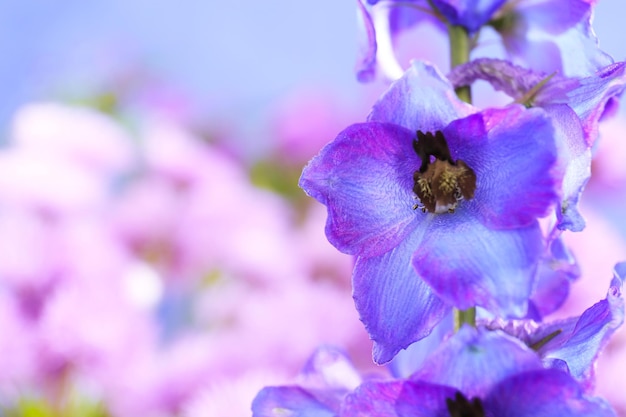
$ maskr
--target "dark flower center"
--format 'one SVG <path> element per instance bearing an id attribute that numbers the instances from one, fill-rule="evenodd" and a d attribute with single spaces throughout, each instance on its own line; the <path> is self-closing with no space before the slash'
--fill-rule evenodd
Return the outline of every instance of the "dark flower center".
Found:
<path id="1" fill-rule="evenodd" d="M 417 131 L 417 139 L 413 141 L 413 147 L 421 161 L 420 169 L 415 171 L 413 177 L 414 181 L 413 190 L 421 204 L 415 204 L 414 209 L 420 208 L 423 212 L 440 213 L 453 213 L 460 200 L 473 198 L 476 187 L 476 176 L 473 170 L 463 161 L 459 159 L 453 161 L 446 141 L 441 131 L 436 131 L 434 135 L 430 132 Z"/>
<path id="2" fill-rule="evenodd" d="M 484 409 L 481 400 L 475 396 L 470 402 L 462 393 L 457 391 L 454 399 L 448 398 L 446 402 L 447 407 L 450 417 L 485 417 Z"/>

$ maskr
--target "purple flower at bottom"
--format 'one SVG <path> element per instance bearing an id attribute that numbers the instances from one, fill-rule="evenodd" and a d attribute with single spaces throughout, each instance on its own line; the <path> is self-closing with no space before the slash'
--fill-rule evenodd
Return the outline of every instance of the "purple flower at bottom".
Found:
<path id="1" fill-rule="evenodd" d="M 253 417 L 275 417 L 288 415 L 295 417 L 455 417 L 461 416 L 480 417 L 494 416 L 521 417 L 551 416 L 558 417 L 614 417 L 614 412 L 605 400 L 589 395 L 573 377 L 558 369 L 546 369 L 535 352 L 518 340 L 498 330 L 477 329 L 464 326 L 435 350 L 411 377 L 399 379 L 369 378 L 356 387 L 349 388 L 359 379 L 353 376 L 353 370 L 344 358 L 331 351 L 320 352 L 332 359 L 305 371 L 307 378 L 298 385 L 264 388 L 252 403 Z M 311 382 L 311 377 L 319 383 Z M 319 357 L 320 351 L 313 358 Z"/>
<path id="2" fill-rule="evenodd" d="M 352 125 L 342 132 L 315 157 L 303 171 L 299 185 L 309 194 L 328 207 L 326 233 L 330 242 L 341 251 L 357 257 L 353 277 L 353 294 L 357 309 L 374 343 L 374 360 L 379 363 L 387 362 L 401 349 L 426 336 L 452 307 L 463 309 L 478 305 L 504 318 L 526 316 L 538 264 L 546 247 L 536 218 L 547 215 L 558 201 L 562 172 L 558 169 L 553 121 L 542 109 L 527 109 L 518 105 L 480 112 L 457 99 L 452 86 L 430 65 L 415 63 L 375 104 L 366 123 Z"/>
<path id="3" fill-rule="evenodd" d="M 501 331 L 517 339 L 536 351 L 546 369 L 552 368 L 566 372 L 580 384 L 584 390 L 591 391 L 594 385 L 594 367 L 600 353 L 611 337 L 624 321 L 624 302 L 621 291 L 626 275 L 626 262 L 616 264 L 613 276 L 606 298 L 596 303 L 579 316 L 547 323 L 538 324 L 530 320 L 521 320 L 511 321 L 478 319 L 478 327 L 485 331 Z M 394 376 L 403 378 L 407 377 L 419 369 L 424 369 L 424 364 L 428 359 L 429 352 L 444 341 L 452 329 L 451 319 L 438 325 L 429 338 L 414 344 L 395 358 L 391 366 Z"/>
<path id="4" fill-rule="evenodd" d="M 482 331 L 465 326 L 432 354 L 422 368 L 408 379 L 389 381 L 367 381 L 344 399 L 339 417 L 377 416 L 394 417 L 418 416 L 423 417 L 470 416 L 475 417 L 496 416 L 519 417 L 552 416 L 567 417 L 607 417 L 616 415 L 604 400 L 586 395 L 582 387 L 568 374 L 555 369 L 543 369 L 540 361 L 534 352 L 516 340 L 498 331 Z"/>

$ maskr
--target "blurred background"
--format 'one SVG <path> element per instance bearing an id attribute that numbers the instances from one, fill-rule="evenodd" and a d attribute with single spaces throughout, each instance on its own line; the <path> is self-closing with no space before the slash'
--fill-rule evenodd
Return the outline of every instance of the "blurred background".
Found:
<path id="1" fill-rule="evenodd" d="M 219 2 L 212 0 L 39 0 L 35 2 L 4 0 L 0 1 L 0 140 L 4 144 L 0 152 L 0 416 L 250 416 L 249 403 L 262 386 L 290 383 L 316 347 L 330 343 L 346 351 L 359 369 L 369 372 L 386 372 L 371 365 L 371 344 L 357 316 L 350 295 L 351 259 L 332 248 L 324 238 L 325 210 L 297 189 L 297 179 L 306 161 L 348 124 L 363 120 L 385 83 L 358 84 L 354 72 L 358 50 L 355 2 L 323 0 L 311 3 L 284 0 Z M 626 259 L 626 145 L 626 111 L 624 107 L 601 127 L 592 179 L 583 200 L 589 228 L 567 238 L 581 265 L 582 275 L 563 311 L 575 315 L 605 296 L 614 263 Z M 607 349 L 598 370 L 598 390 L 626 413 L 626 334 L 622 330 Z M 619 61 L 626 58 L 621 0 L 601 0 L 597 6 L 594 27 L 603 49 Z M 427 36 L 404 46 L 446 69 L 448 64 L 445 39 L 433 31 Z"/>

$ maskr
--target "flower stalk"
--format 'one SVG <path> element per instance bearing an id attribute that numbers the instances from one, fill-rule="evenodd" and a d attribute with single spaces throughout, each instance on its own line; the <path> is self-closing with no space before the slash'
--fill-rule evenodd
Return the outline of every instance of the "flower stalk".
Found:
<path id="1" fill-rule="evenodd" d="M 470 38 L 466 29 L 462 26 L 449 24 L 448 31 L 450 43 L 450 58 L 451 68 L 469 62 L 470 50 Z M 472 307 L 465 310 L 460 310 L 454 309 L 454 316 L 455 330 L 458 330 L 464 324 L 468 324 L 475 328 L 476 324 L 476 308 Z M 472 102 L 470 86 L 462 86 L 455 89 L 457 96 L 462 100 L 468 103 Z"/>
<path id="2" fill-rule="evenodd" d="M 454 309 L 454 323 L 455 331 L 457 331 L 461 328 L 463 324 L 468 324 L 473 327 L 476 327 L 476 307 L 472 307 L 465 310 Z"/>
<path id="3" fill-rule="evenodd" d="M 450 43 L 450 59 L 451 69 L 459 65 L 469 62 L 470 49 L 470 38 L 466 29 L 462 26 L 449 24 L 448 27 L 448 31 Z M 470 86 L 463 86 L 455 89 L 457 96 L 462 100 L 468 103 L 472 103 Z"/>

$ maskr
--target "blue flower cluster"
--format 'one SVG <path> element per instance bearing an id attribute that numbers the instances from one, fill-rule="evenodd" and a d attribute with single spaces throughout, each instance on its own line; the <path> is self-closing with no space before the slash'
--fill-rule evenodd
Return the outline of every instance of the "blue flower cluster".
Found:
<path id="1" fill-rule="evenodd" d="M 576 206 L 591 173 L 591 149 L 598 135 L 598 122 L 626 85 L 626 62 L 616 63 L 598 47 L 591 25 L 593 0 L 390 0 L 357 2 L 365 29 L 365 50 L 356 70 L 361 81 L 383 76 L 393 79 L 387 90 L 373 106 L 365 122 L 348 126 L 304 168 L 299 186 L 327 207 L 326 237 L 338 250 L 354 256 L 353 295 L 357 310 L 374 344 L 372 357 L 377 364 L 388 363 L 404 349 L 416 351 L 410 361 L 392 361 L 394 379 L 360 378 L 340 353 L 327 349 L 316 353 L 301 385 L 264 388 L 253 402 L 254 417 L 288 416 L 614 416 L 614 412 L 604 400 L 593 396 L 593 368 L 599 352 L 623 321 L 622 283 L 626 275 L 626 264 L 618 264 L 606 298 L 574 318 L 546 324 L 542 318 L 560 308 L 568 294 L 569 283 L 579 275 L 572 257 L 561 240 L 563 233 L 581 231 L 586 225 Z M 384 70 L 399 67 L 393 60 L 394 39 L 405 29 L 426 22 L 449 31 L 453 68 L 447 76 L 431 64 L 415 60 L 398 76 Z M 511 97 L 509 106 L 482 109 L 471 104 L 470 86 L 481 79 Z M 508 55 L 506 59 L 485 58 L 470 60 L 473 46 L 485 26 L 496 30 Z M 338 376 L 332 373 L 339 369 L 351 369 Z"/>

